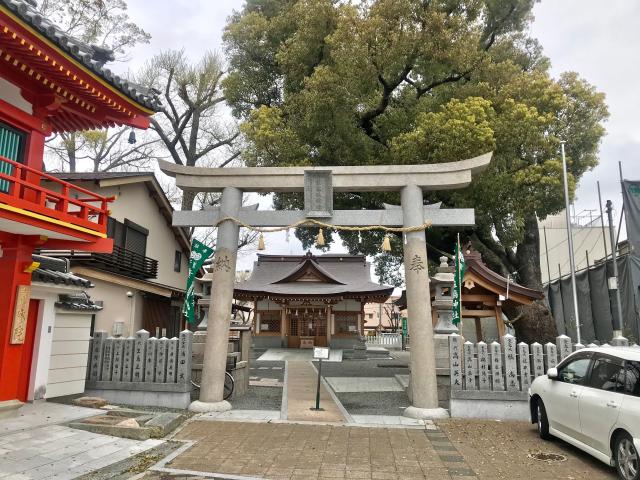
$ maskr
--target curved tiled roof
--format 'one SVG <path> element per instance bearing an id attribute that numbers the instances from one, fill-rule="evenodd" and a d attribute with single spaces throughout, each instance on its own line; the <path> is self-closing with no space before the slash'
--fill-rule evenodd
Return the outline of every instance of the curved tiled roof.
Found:
<path id="1" fill-rule="evenodd" d="M 123 78 L 104 67 L 104 63 L 115 60 L 112 50 L 94 45 L 90 45 L 64 32 L 57 26 L 38 12 L 34 0 L 0 0 L 0 7 L 4 6 L 37 33 L 43 36 L 68 55 L 102 78 L 132 100 L 153 111 L 157 111 L 162 107 L 156 91 L 142 86 Z"/>
<path id="2" fill-rule="evenodd" d="M 354 255 L 339 255 L 299 256 L 259 255 L 249 279 L 236 285 L 235 293 L 242 296 L 251 296 L 268 295 L 289 297 L 298 296 L 389 296 L 393 291 L 393 287 L 374 283 L 371 279 L 371 265 L 364 256 Z M 298 275 L 305 267 L 322 273 L 327 276 L 324 281 L 296 281 Z"/>
<path id="3" fill-rule="evenodd" d="M 37 282 L 50 283 L 58 285 L 76 286 L 84 288 L 90 288 L 94 286 L 89 280 L 79 277 L 68 271 L 68 265 L 66 260 L 38 255 L 32 255 L 33 262 L 41 263 L 39 267 L 32 272 L 32 281 Z"/>

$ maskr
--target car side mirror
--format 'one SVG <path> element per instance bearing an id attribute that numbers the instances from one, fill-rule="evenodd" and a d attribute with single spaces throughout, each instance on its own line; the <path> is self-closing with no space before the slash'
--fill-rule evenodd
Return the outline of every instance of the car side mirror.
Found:
<path id="1" fill-rule="evenodd" d="M 558 372 L 557 368 L 553 367 L 548 369 L 547 374 L 548 378 L 553 380 L 558 378 Z"/>

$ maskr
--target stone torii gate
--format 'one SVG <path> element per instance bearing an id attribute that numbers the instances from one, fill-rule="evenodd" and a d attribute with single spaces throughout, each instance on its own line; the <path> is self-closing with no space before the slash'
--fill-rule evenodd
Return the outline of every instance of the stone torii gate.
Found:
<path id="1" fill-rule="evenodd" d="M 216 251 L 212 266 L 212 283 L 214 288 L 209 312 L 204 360 L 199 400 L 192 403 L 189 409 L 200 412 L 229 410 L 232 406 L 223 399 L 223 390 L 231 306 L 233 299 L 239 229 L 238 221 L 256 227 L 285 227 L 301 220 L 320 220 L 334 225 L 360 227 L 375 225 L 390 227 L 415 227 L 425 224 L 425 218 L 433 226 L 474 226 L 474 209 L 440 209 L 438 205 L 424 206 L 423 191 L 461 188 L 470 184 L 472 177 L 488 166 L 492 152 L 474 158 L 456 162 L 422 165 L 302 167 L 203 168 L 181 166 L 159 160 L 160 170 L 176 179 L 176 185 L 184 191 L 203 192 L 222 192 L 220 207 L 199 211 L 176 211 L 173 217 L 173 225 L 183 227 L 218 226 Z M 404 233 L 404 260 L 408 316 L 412 347 L 410 352 L 412 404 L 403 414 L 416 418 L 438 418 L 448 414 L 438 407 L 434 344 L 432 327 L 425 233 L 423 229 Z M 345 192 L 400 191 L 401 207 L 388 206 L 383 210 L 333 210 L 333 191 Z M 304 191 L 305 211 L 258 211 L 257 206 L 242 208 L 242 197 L 244 192 L 297 192 Z"/>

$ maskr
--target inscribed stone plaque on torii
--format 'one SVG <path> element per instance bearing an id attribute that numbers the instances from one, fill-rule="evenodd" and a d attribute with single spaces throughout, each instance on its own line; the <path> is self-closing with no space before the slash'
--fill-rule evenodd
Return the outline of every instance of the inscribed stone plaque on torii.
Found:
<path id="1" fill-rule="evenodd" d="M 305 216 L 308 218 L 327 218 L 333 216 L 333 194 L 331 170 L 305 170 L 304 175 L 304 200 Z"/>

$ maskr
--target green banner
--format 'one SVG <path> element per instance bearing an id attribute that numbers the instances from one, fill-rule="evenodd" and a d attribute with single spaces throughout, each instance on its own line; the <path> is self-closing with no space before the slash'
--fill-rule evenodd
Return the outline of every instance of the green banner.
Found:
<path id="1" fill-rule="evenodd" d="M 453 304 L 452 305 L 452 323 L 457 326 L 461 321 L 461 315 L 462 305 L 461 301 L 462 297 L 462 285 L 466 266 L 463 254 L 460 246 L 459 237 L 455 249 L 455 268 L 454 283 L 452 295 Z"/>
<path id="2" fill-rule="evenodd" d="M 196 275 L 199 270 L 207 259 L 213 254 L 214 250 L 194 238 L 191 245 L 191 252 L 189 260 L 189 269 L 186 290 L 186 294 L 183 309 L 183 315 L 187 318 L 187 322 L 192 325 L 195 321 L 195 316 L 194 291 Z"/>
<path id="3" fill-rule="evenodd" d="M 401 317 L 402 321 L 402 335 L 406 337 L 408 334 L 407 317 Z"/>

